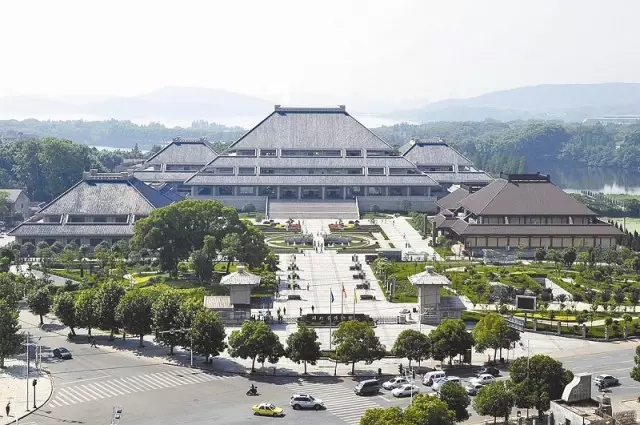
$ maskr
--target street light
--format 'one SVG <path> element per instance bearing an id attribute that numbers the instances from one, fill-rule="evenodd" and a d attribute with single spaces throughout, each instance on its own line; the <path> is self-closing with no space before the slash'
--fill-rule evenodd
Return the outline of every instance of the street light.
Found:
<path id="1" fill-rule="evenodd" d="M 33 379 L 32 383 L 33 389 L 33 408 L 36 409 L 37 409 L 36 402 L 36 387 L 38 383 L 38 381 L 37 379 Z"/>
<path id="2" fill-rule="evenodd" d="M 165 331 L 161 331 L 157 333 L 162 334 L 170 333 L 168 334 L 173 335 L 177 333 L 183 333 L 181 334 L 189 333 L 190 335 L 190 367 L 193 367 L 193 335 L 190 328 L 183 328 L 181 329 L 172 329 Z"/>

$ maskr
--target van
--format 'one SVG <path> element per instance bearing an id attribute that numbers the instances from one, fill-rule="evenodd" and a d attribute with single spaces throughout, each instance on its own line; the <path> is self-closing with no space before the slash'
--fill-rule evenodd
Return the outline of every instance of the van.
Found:
<path id="1" fill-rule="evenodd" d="M 430 386 L 439 379 L 446 378 L 446 373 L 442 371 L 433 371 L 425 374 L 423 378 L 423 385 Z"/>
<path id="2" fill-rule="evenodd" d="M 359 395 L 378 394 L 380 390 L 380 382 L 374 378 L 369 380 L 365 380 L 358 383 L 354 389 L 355 395 Z"/>

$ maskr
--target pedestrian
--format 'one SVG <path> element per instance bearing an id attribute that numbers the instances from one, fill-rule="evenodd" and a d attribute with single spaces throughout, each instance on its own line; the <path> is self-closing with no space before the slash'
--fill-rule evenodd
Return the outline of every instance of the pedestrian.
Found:
<path id="1" fill-rule="evenodd" d="M 278 308 L 277 313 L 278 316 L 280 316 L 281 312 L 281 308 Z"/>
<path id="2" fill-rule="evenodd" d="M 307 291 L 311 290 L 310 289 L 310 285 L 311 284 L 307 283 Z"/>
<path id="3" fill-rule="evenodd" d="M 315 250 L 315 252 L 318 253 L 318 248 L 316 245 Z"/>
<path id="4" fill-rule="evenodd" d="M 282 314 L 286 316 L 287 312 L 287 307 L 283 307 L 282 310 Z"/>
<path id="5" fill-rule="evenodd" d="M 312 313 L 313 314 L 315 309 L 316 308 L 312 305 L 311 307 Z"/>
<path id="6" fill-rule="evenodd" d="M 299 310 L 300 310 L 300 316 L 302 316 L 303 309 L 302 308 L 301 306 Z"/>
<path id="7" fill-rule="evenodd" d="M 97 348 L 96 340 L 95 337 L 92 336 L 91 339 L 91 347 L 95 347 Z"/>
<path id="8" fill-rule="evenodd" d="M 11 406 L 10 405 L 10 401 L 9 401 L 6 406 L 6 416 L 9 417 L 10 415 Z"/>

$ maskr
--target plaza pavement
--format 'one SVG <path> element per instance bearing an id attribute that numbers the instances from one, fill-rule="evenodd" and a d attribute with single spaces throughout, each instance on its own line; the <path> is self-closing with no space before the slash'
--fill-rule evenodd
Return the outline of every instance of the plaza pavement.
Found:
<path id="1" fill-rule="evenodd" d="M 37 370 L 31 365 L 28 383 L 26 379 L 26 364 L 23 354 L 23 359 L 5 359 L 5 369 L 0 370 L 0 425 L 16 422 L 16 417 L 21 418 L 35 411 L 33 398 L 34 394 L 32 383 L 33 379 L 37 379 L 37 383 L 35 392 L 36 398 L 36 408 L 39 408 L 48 402 L 53 390 L 52 382 L 48 374 L 43 371 Z M 9 401 L 11 406 L 10 416 L 6 417 L 5 407 Z"/>

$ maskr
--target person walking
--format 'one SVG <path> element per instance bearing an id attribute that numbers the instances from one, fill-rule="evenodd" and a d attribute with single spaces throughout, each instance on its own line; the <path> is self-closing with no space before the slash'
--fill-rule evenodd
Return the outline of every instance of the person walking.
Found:
<path id="1" fill-rule="evenodd" d="M 313 305 L 311 306 L 312 314 L 313 314 L 315 310 L 315 307 Z"/>
<path id="2" fill-rule="evenodd" d="M 6 406 L 6 416 L 8 417 L 10 416 L 10 412 L 11 408 L 10 401 L 9 401 Z"/>

